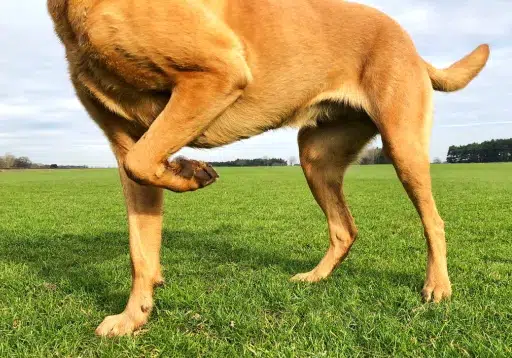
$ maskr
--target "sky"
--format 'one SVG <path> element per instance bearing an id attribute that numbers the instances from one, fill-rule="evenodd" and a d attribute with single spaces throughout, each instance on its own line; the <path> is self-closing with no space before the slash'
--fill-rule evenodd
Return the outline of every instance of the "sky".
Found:
<path id="1" fill-rule="evenodd" d="M 44 0 L 25 0 L 21 1 L 1 0 L 0 5 L 0 155 L 8 152 L 18 156 L 28 156 L 33 162 L 101 166 L 115 166 L 115 160 L 102 133 L 87 115 L 75 96 L 68 77 L 63 48 L 55 36 Z M 429 0 L 365 0 L 360 2 L 376 7 L 394 18 L 410 33 L 421 55 L 437 67 L 448 66 L 482 43 L 490 43 L 491 57 L 485 70 L 464 91 L 448 94 L 436 93 L 430 157 L 446 159 L 447 147 L 492 139 L 512 137 L 512 118 L 511 114 L 512 94 L 512 0 Z M 280 129 L 224 147 L 208 150 L 183 149 L 179 154 L 192 158 L 209 161 L 221 161 L 239 158 L 276 157 L 286 158 L 299 156 L 296 141 L 297 129 Z"/>

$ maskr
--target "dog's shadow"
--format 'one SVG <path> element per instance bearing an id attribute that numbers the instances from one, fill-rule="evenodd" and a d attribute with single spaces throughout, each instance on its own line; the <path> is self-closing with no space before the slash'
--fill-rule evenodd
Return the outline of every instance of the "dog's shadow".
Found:
<path id="1" fill-rule="evenodd" d="M 32 274 L 33 272 L 50 285 L 55 286 L 69 294 L 85 292 L 89 297 L 93 298 L 100 309 L 111 312 L 120 311 L 124 308 L 128 295 L 128 290 L 118 288 L 129 284 L 130 276 L 129 263 L 128 232 L 117 232 L 106 232 L 100 235 L 40 234 L 25 238 L 13 233 L 1 232 L 4 237 L 15 237 L 7 242 L 0 240 L 0 262 L 28 265 Z M 313 250 L 307 259 L 298 259 L 288 252 L 283 252 L 271 247 L 261 245 L 256 248 L 238 243 L 233 243 L 233 236 L 244 234 L 243 227 L 225 225 L 214 230 L 204 231 L 191 230 L 163 231 L 163 248 L 167 251 L 175 250 L 192 256 L 199 255 L 212 264 L 220 264 L 232 263 L 251 267 L 255 269 L 272 266 L 289 275 L 309 270 L 317 264 L 324 253 Z M 372 277 L 391 284 L 416 287 L 420 278 L 404 272 L 375 270 L 371 268 L 344 264 L 342 269 L 346 274 L 359 279 L 363 277 Z M 258 236 L 273 235 L 263 229 L 258 230 Z M 120 260 L 126 263 L 124 267 L 119 267 Z M 303 248 L 309 245 L 305 242 Z M 112 280 L 117 280 L 114 286 Z M 167 263 L 163 261 L 164 268 Z"/>
<path id="2" fill-rule="evenodd" d="M 274 266 L 286 273 L 292 274 L 299 270 L 311 269 L 319 261 L 315 261 L 315 257 L 311 257 L 305 260 L 297 259 L 290 256 L 290 252 L 272 246 L 262 245 L 255 239 L 246 241 L 255 242 L 257 246 L 248 244 L 237 237 L 255 236 L 255 230 L 248 231 L 242 226 L 228 225 L 224 224 L 213 230 L 202 231 L 183 231 L 179 230 L 169 231 L 164 231 L 162 246 L 168 252 L 179 250 L 193 256 L 198 256 L 211 263 L 220 265 L 228 263 L 232 263 L 251 267 L 256 269 L 270 266 Z M 257 235 L 263 237 L 274 237 L 276 233 L 261 227 L 257 229 Z M 280 247 L 283 245 L 275 245 Z"/>

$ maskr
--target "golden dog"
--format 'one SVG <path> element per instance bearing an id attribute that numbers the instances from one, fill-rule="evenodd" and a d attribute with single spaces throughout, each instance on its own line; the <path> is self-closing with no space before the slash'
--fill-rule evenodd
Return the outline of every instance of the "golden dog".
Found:
<path id="1" fill-rule="evenodd" d="M 330 245 L 324 258 L 312 271 L 296 275 L 293 280 L 313 282 L 326 278 L 347 255 L 357 235 L 357 229 L 343 196 L 342 185 L 345 171 L 368 141 L 380 132 L 387 153 L 394 163 L 398 176 L 421 217 L 428 245 L 428 260 L 423 299 L 439 301 L 452 295 L 447 266 L 444 224 L 438 213 L 431 190 L 428 153 L 432 118 L 432 90 L 449 92 L 462 89 L 482 70 L 489 56 L 489 46 L 482 45 L 446 70 L 436 69 L 419 56 L 411 39 L 395 21 L 373 8 L 339 0 L 130 0 L 48 0 L 48 7 L 58 35 L 65 46 L 71 79 L 81 102 L 106 135 L 117 158 L 127 206 L 133 283 L 130 296 L 124 313 L 107 317 L 96 330 L 97 334 L 112 336 L 129 334 L 147 322 L 153 305 L 153 287 L 163 281 L 159 260 L 162 220 L 162 188 L 178 192 L 195 190 L 215 182 L 218 174 L 204 162 L 181 160 L 168 163 L 168 158 L 185 146 L 207 148 L 220 146 L 282 126 L 300 126 L 298 139 L 302 167 L 312 192 L 327 217 L 330 235 Z"/>

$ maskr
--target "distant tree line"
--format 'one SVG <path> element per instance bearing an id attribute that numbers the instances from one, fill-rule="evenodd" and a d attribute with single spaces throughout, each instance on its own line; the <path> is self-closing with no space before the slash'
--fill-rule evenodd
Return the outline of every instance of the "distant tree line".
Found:
<path id="1" fill-rule="evenodd" d="M 383 149 L 378 147 L 369 147 L 362 153 L 357 162 L 362 165 L 383 164 L 392 164 L 391 160 L 386 156 Z"/>
<path id="2" fill-rule="evenodd" d="M 237 159 L 233 161 L 215 162 L 210 162 L 211 166 L 224 167 L 245 167 L 278 166 L 287 166 L 288 164 L 286 160 L 279 158 L 258 158 L 256 159 Z M 293 161 L 291 165 L 295 164 Z"/>
<path id="3" fill-rule="evenodd" d="M 447 157 L 447 163 L 476 163 L 499 162 L 512 162 L 512 138 L 509 139 L 499 139 L 459 146 L 450 146 Z M 0 157 L 0 169 L 86 169 L 88 166 L 45 164 L 34 163 L 26 156 L 17 157 L 9 153 Z M 232 161 L 214 162 L 209 163 L 214 166 L 223 167 L 251 167 L 299 165 L 297 159 L 292 156 L 287 161 L 281 158 L 267 158 L 267 157 L 252 159 L 237 159 Z M 369 147 L 360 155 L 357 161 L 360 165 L 381 164 L 392 164 L 391 160 L 387 157 L 382 148 L 376 147 Z M 440 158 L 435 158 L 434 163 L 441 163 Z"/>
<path id="4" fill-rule="evenodd" d="M 508 139 L 500 139 L 487 141 L 460 146 L 450 146 L 447 157 L 447 163 L 477 163 L 500 162 L 508 162 L 512 161 L 512 138 Z"/>
<path id="5" fill-rule="evenodd" d="M 76 166 L 70 165 L 60 166 L 56 164 L 45 164 L 33 163 L 27 156 L 17 157 L 9 153 L 2 156 L 0 156 L 0 169 L 85 169 L 89 167 L 85 166 Z"/>
<path id="6" fill-rule="evenodd" d="M 487 141 L 460 146 L 450 146 L 449 148 L 446 163 L 478 163 L 501 162 L 512 162 L 512 138 L 509 139 L 499 139 Z M 381 147 L 369 147 L 359 156 L 358 163 L 362 165 L 377 164 L 391 164 L 392 162 L 386 155 Z M 434 164 L 441 164 L 442 160 L 436 157 L 433 161 Z"/>

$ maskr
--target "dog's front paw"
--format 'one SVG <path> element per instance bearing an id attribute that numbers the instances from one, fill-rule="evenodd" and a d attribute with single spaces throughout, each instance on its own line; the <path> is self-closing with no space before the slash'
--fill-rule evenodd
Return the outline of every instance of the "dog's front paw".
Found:
<path id="1" fill-rule="evenodd" d="M 161 268 L 159 268 L 155 274 L 152 281 L 153 281 L 154 288 L 155 287 L 159 287 L 164 285 L 165 283 L 165 279 L 161 271 Z"/>
<path id="2" fill-rule="evenodd" d="M 147 316 L 143 315 L 138 318 L 133 317 L 129 314 L 125 312 L 123 313 L 106 317 L 103 321 L 98 327 L 95 332 L 97 336 L 112 337 L 123 336 L 130 335 L 137 330 L 147 322 Z"/>
<path id="3" fill-rule="evenodd" d="M 438 303 L 445 299 L 451 298 L 452 292 L 451 285 L 449 279 L 444 279 L 446 280 L 441 280 L 437 281 L 429 280 L 426 281 L 423 289 L 422 290 L 422 297 L 425 302 L 429 302 L 434 301 L 432 302 Z"/>
<path id="4" fill-rule="evenodd" d="M 208 186 L 216 181 L 219 176 L 212 166 L 202 161 L 190 160 L 180 157 L 169 163 L 169 167 L 172 171 L 174 173 L 185 180 L 187 184 L 184 184 L 183 191 L 191 191 Z"/>
<path id="5" fill-rule="evenodd" d="M 300 273 L 294 276 L 290 279 L 290 281 L 295 282 L 306 282 L 313 283 L 318 282 L 326 278 L 328 276 L 320 275 L 314 270 L 313 271 L 302 273 Z"/>

